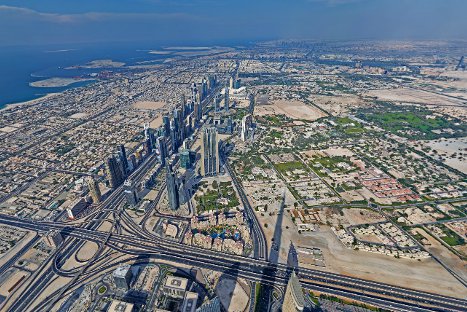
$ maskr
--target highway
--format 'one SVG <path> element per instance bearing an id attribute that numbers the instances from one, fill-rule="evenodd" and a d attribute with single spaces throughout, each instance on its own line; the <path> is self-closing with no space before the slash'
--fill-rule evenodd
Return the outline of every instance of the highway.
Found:
<path id="1" fill-rule="evenodd" d="M 246 195 L 243 190 L 243 188 L 237 178 L 228 161 L 224 161 L 224 166 L 230 175 L 235 186 L 239 194 L 249 223 L 252 231 L 252 235 L 254 250 L 254 258 L 267 260 L 268 257 L 267 252 L 267 245 L 265 235 L 257 219 Z"/>
<path id="2" fill-rule="evenodd" d="M 74 228 L 61 224 L 56 224 L 23 220 L 11 217 L 0 215 L 0 223 L 38 231 L 46 231 L 50 229 L 61 229 L 63 234 L 81 239 L 103 243 L 107 240 L 106 246 L 123 253 L 172 261 L 200 267 L 218 270 L 227 274 L 243 277 L 248 280 L 273 285 L 286 285 L 291 268 L 281 264 L 272 264 L 264 260 L 232 255 L 228 256 L 212 251 L 162 240 L 157 240 L 118 234 L 113 234 L 108 237 L 108 233 L 84 228 Z M 351 297 L 356 293 L 387 302 L 388 305 L 401 304 L 415 308 L 427 309 L 431 311 L 465 311 L 467 300 L 453 298 L 360 279 L 317 270 L 305 269 L 300 269 L 299 276 L 304 283 L 304 288 L 327 287 L 336 291 L 344 292 Z M 373 304 L 366 299 L 366 303 Z"/>

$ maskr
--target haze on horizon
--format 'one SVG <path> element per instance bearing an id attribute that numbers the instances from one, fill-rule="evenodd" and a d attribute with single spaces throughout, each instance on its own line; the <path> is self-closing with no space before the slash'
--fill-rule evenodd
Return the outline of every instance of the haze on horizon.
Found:
<path id="1" fill-rule="evenodd" d="M 337 40 L 368 39 L 398 40 L 427 39 L 467 39 L 467 19 L 464 14 L 467 10 L 467 1 L 461 0 L 271 0 L 240 0 L 234 1 L 216 0 L 123 0 L 115 1 L 101 0 L 61 1 L 55 0 L 33 1 L 1 0 L 0 5 L 0 46 L 21 45 L 34 45 L 97 42 L 126 42 L 135 41 L 172 43 L 261 40 L 270 39 L 300 39 Z"/>

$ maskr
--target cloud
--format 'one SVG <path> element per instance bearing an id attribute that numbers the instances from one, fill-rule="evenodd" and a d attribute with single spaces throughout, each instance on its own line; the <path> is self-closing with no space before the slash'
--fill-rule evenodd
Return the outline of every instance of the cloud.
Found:
<path id="1" fill-rule="evenodd" d="M 94 21 L 98 22 L 103 21 L 129 19 L 151 19 L 155 20 L 182 19 L 186 20 L 188 19 L 193 20 L 197 19 L 195 16 L 183 13 L 124 13 L 102 12 L 90 12 L 71 14 L 50 13 L 38 11 L 23 7 L 19 7 L 3 5 L 0 5 L 0 14 L 2 13 L 19 16 L 18 15 L 47 22 L 68 24 L 69 23 L 74 23 Z"/>

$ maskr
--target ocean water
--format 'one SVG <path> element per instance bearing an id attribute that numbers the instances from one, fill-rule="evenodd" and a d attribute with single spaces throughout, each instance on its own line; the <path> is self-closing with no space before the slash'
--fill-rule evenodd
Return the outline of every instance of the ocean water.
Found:
<path id="1" fill-rule="evenodd" d="M 32 82 L 53 77 L 75 77 L 88 76 L 92 73 L 97 73 L 107 68 L 91 69 L 76 68 L 70 69 L 64 68 L 76 65 L 83 65 L 93 60 L 108 59 L 125 63 L 130 66 L 139 62 L 150 61 L 159 62 L 171 55 L 162 55 L 150 54 L 149 50 L 158 50 L 159 46 L 143 45 L 133 45 L 129 46 L 92 44 L 94 45 L 42 46 L 4 47 L 0 48 L 0 108 L 10 103 L 17 103 L 34 99 L 49 93 L 57 92 L 91 83 L 90 81 L 75 83 L 66 87 L 33 87 L 28 84 Z M 109 68 L 108 70 L 116 71 L 123 70 L 117 68 Z"/>

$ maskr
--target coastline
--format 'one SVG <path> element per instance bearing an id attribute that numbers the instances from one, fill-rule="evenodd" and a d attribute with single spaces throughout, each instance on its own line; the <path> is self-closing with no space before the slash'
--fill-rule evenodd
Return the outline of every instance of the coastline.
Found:
<path id="1" fill-rule="evenodd" d="M 14 108 L 21 106 L 30 106 L 38 104 L 41 101 L 54 96 L 61 93 L 48 93 L 44 95 L 34 99 L 22 102 L 13 103 L 9 103 L 5 105 L 6 106 L 0 108 L 0 111 L 2 111 Z"/>

